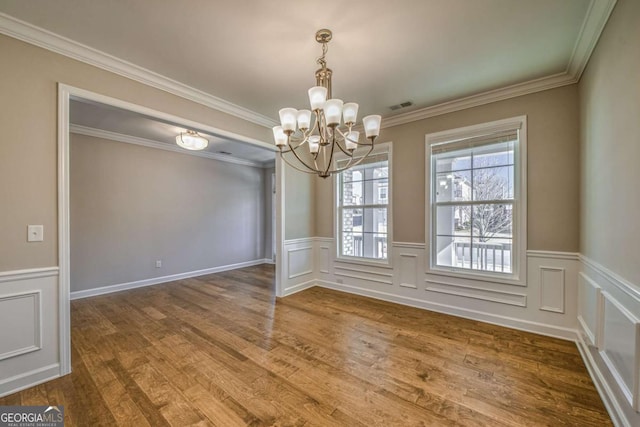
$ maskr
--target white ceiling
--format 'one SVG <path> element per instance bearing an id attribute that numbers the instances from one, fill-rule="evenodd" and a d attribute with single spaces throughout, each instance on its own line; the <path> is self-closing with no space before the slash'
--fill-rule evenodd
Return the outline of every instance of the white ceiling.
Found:
<path id="1" fill-rule="evenodd" d="M 0 11 L 19 19 L 135 64 L 275 120 L 280 107 L 307 108 L 306 90 L 315 84 L 314 72 L 320 49 L 314 38 L 316 29 L 327 27 L 334 33 L 327 56 L 328 66 L 334 70 L 334 96 L 361 104 L 361 116 L 372 113 L 388 116 L 564 72 L 568 69 L 585 20 L 594 0 L 354 0 L 347 2 L 339 0 L 308 1 L 194 0 L 185 1 L 131 0 L 94 1 L 78 0 L 0 0 Z M 388 106 L 411 100 L 415 106 L 392 113 Z"/>
<path id="2" fill-rule="evenodd" d="M 275 158 L 275 152 L 250 143 L 218 136 L 198 129 L 187 128 L 177 123 L 163 121 L 159 119 L 116 107 L 90 101 L 73 98 L 70 103 L 70 120 L 72 132 L 82 133 L 94 136 L 100 136 L 125 142 L 131 142 L 153 147 L 167 149 L 192 155 L 200 155 L 225 161 L 244 164 L 253 164 L 257 166 L 272 166 Z M 209 145 L 204 151 L 190 151 L 177 146 L 175 139 L 178 134 L 187 130 L 195 130 L 209 140 Z"/>

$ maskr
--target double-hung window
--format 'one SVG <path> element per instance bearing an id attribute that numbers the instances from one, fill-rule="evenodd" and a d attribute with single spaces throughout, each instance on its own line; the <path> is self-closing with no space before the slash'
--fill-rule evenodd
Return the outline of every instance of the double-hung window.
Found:
<path id="1" fill-rule="evenodd" d="M 491 275 L 517 281 L 524 264 L 526 231 L 524 171 L 525 165 L 525 117 L 491 123 L 435 134 L 427 135 L 429 198 L 431 270 L 467 274 Z"/>
<path id="2" fill-rule="evenodd" d="M 384 149 L 367 157 L 359 164 L 338 174 L 336 181 L 337 201 L 338 254 L 340 258 L 364 259 L 379 261 L 387 261 L 388 255 L 390 216 L 389 204 L 390 196 L 390 171 L 388 147 L 380 147 Z M 337 160 L 338 165 L 344 164 L 345 160 Z"/>

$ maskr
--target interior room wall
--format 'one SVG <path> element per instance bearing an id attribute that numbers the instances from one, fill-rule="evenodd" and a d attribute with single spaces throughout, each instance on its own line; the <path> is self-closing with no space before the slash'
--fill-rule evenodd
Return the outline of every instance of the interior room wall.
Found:
<path id="1" fill-rule="evenodd" d="M 126 78 L 3 35 L 0 38 L 0 57 L 3 65 L 0 69 L 0 92 L 2 96 L 0 107 L 0 123 L 5 143 L 0 144 L 0 181 L 7 184 L 0 186 L 0 198 L 2 205 L 0 212 L 0 271 L 58 266 L 57 205 L 57 84 L 60 82 L 213 126 L 266 142 L 273 140 L 269 129 Z M 44 242 L 26 243 L 26 228 L 28 224 L 44 224 Z"/>
<path id="2" fill-rule="evenodd" d="M 378 142 L 393 142 L 393 232 L 395 241 L 425 243 L 425 134 L 524 115 L 528 118 L 528 166 L 528 249 L 555 251 L 578 252 L 579 177 L 577 84 L 562 87 L 489 104 L 383 129 Z M 332 183 L 317 183 L 317 235 L 321 237 L 333 237 L 332 200 Z"/>
<path id="3" fill-rule="evenodd" d="M 638 212 L 640 208 L 640 191 L 636 188 L 640 180 L 640 82 L 639 78 L 640 62 L 640 2 L 632 0 L 619 0 L 593 54 L 580 82 L 581 201 L 580 252 L 621 276 L 640 290 L 640 267 L 639 258 L 640 226 L 638 222 Z"/>
<path id="4" fill-rule="evenodd" d="M 273 240 L 274 232 L 273 228 L 274 220 L 274 199 L 273 199 L 275 187 L 275 167 L 263 169 L 263 181 L 264 203 L 264 213 L 263 217 L 264 221 L 263 231 L 264 239 L 264 259 L 273 259 L 273 250 L 274 244 Z"/>
<path id="5" fill-rule="evenodd" d="M 72 134 L 70 154 L 71 250 L 71 291 L 77 291 L 259 260 L 264 259 L 264 220 L 265 214 L 264 169 L 240 165 L 81 135 Z M 161 268 L 156 267 L 156 260 L 161 261 Z"/>

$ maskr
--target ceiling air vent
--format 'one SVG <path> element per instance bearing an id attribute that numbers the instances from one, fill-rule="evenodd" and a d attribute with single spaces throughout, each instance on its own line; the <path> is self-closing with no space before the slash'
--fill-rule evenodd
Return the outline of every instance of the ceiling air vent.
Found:
<path id="1" fill-rule="evenodd" d="M 405 102 L 388 107 L 393 111 L 408 107 L 413 105 L 414 104 L 410 101 L 407 101 Z"/>

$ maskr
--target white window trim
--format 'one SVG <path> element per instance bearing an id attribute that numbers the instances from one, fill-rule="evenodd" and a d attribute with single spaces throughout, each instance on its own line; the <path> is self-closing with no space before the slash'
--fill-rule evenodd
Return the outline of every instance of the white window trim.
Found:
<path id="1" fill-rule="evenodd" d="M 339 219 L 337 218 L 338 212 L 339 195 L 338 186 L 339 181 L 336 174 L 332 175 L 333 201 L 333 218 L 334 224 L 335 246 L 334 250 L 336 255 L 335 262 L 339 262 L 387 268 L 391 268 L 392 256 L 393 228 L 393 172 L 392 149 L 392 141 L 377 144 L 370 154 L 373 155 L 387 153 L 388 157 L 389 179 L 389 183 L 387 191 L 388 204 L 387 205 L 387 260 L 381 260 L 369 258 L 347 256 L 341 255 L 341 228 Z M 342 152 L 334 156 L 334 161 L 337 162 L 347 158 Z"/>
<path id="2" fill-rule="evenodd" d="M 425 265 L 427 274 L 447 276 L 459 278 L 494 282 L 522 286 L 526 286 L 527 213 L 527 115 L 511 118 L 434 133 L 425 135 L 425 200 L 428 204 L 425 208 L 425 238 L 427 255 Z M 514 259 L 515 267 L 512 274 L 498 274 L 474 270 L 465 270 L 454 267 L 435 266 L 433 249 L 435 238 L 433 231 L 433 218 L 435 206 L 432 194 L 431 168 L 432 164 L 431 153 L 431 146 L 438 143 L 451 142 L 477 136 L 486 135 L 515 129 L 519 130 L 519 140 L 514 158 L 515 166 L 515 181 L 516 197 L 514 203 L 514 208 L 517 212 L 513 219 L 514 223 L 513 244 L 518 252 Z"/>

